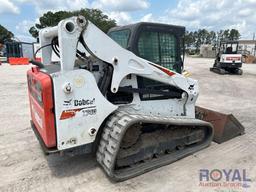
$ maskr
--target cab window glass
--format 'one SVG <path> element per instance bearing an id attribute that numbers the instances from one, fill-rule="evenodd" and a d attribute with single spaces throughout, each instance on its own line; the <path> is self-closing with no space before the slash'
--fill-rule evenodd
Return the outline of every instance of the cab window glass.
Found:
<path id="1" fill-rule="evenodd" d="M 128 44 L 128 42 L 130 34 L 130 30 L 126 29 L 124 30 L 114 31 L 109 33 L 109 36 L 121 46 L 124 48 L 127 48 Z"/>
<path id="2" fill-rule="evenodd" d="M 138 50 L 140 57 L 161 65 L 162 66 L 172 70 L 176 69 L 174 67 L 177 59 L 177 54 L 176 49 L 177 51 L 176 42 L 176 37 L 172 34 L 168 33 L 145 31 L 140 34 L 140 36 L 138 42 Z"/>

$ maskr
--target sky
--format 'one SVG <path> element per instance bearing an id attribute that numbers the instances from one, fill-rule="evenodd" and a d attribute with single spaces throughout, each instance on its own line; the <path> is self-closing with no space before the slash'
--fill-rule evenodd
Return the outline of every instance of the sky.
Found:
<path id="1" fill-rule="evenodd" d="M 71 10 L 78 10 L 82 8 L 97 8 L 101 10 L 111 18 L 116 20 L 118 25 L 123 25 L 143 21 L 165 23 L 185 26 L 187 30 L 192 31 L 202 28 L 209 30 L 217 31 L 221 29 L 238 29 L 242 35 L 241 39 L 253 39 L 253 33 L 256 32 L 256 0 L 0 0 L 0 24 L 12 31 L 17 39 L 21 41 L 31 42 L 35 41 L 28 32 L 29 28 L 34 25 L 43 14 L 48 11 Z"/>

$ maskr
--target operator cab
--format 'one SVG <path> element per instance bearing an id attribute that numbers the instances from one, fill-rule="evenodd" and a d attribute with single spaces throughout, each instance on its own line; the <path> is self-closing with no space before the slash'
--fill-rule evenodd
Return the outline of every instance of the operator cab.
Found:
<path id="1" fill-rule="evenodd" d="M 238 41 L 222 41 L 220 44 L 220 49 L 221 49 L 220 51 L 224 54 L 237 54 L 238 50 L 238 43 L 239 45 Z"/>
<path id="2" fill-rule="evenodd" d="M 181 48 L 184 47 L 184 41 L 185 27 L 155 23 L 142 22 L 138 23 L 124 26 L 111 28 L 108 33 L 109 36 L 121 46 L 126 49 L 132 52 L 136 55 L 142 58 L 162 66 L 178 73 L 182 73 L 183 69 L 183 65 L 184 57 L 182 60 Z M 173 86 L 167 85 L 160 82 L 143 77 L 138 76 L 137 79 L 138 84 L 138 88 L 140 91 L 139 95 L 141 100 L 155 100 L 175 98 L 180 99 L 183 91 Z M 114 98 L 113 94 L 108 98 Z M 173 94 L 166 95 L 166 92 Z M 128 98 L 126 93 L 126 98 Z"/>
<path id="3" fill-rule="evenodd" d="M 185 33 L 185 27 L 179 26 L 162 24 L 156 23 L 140 22 L 135 24 L 124 26 L 119 27 L 115 27 L 109 30 L 108 35 L 119 44 L 124 48 L 129 50 L 138 56 L 145 59 L 160 65 L 171 70 L 181 73 L 183 68 L 183 61 L 181 53 L 181 49 L 183 44 L 183 37 Z"/>

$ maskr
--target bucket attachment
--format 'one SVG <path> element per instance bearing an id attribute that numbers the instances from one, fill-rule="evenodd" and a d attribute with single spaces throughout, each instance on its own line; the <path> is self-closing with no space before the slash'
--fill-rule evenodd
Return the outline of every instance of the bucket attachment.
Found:
<path id="1" fill-rule="evenodd" d="M 212 124 L 214 128 L 214 136 L 213 141 L 214 141 L 220 144 L 237 136 L 244 134 L 244 128 L 242 124 L 231 114 L 225 114 L 211 110 L 196 106 L 196 118 L 208 122 Z"/>

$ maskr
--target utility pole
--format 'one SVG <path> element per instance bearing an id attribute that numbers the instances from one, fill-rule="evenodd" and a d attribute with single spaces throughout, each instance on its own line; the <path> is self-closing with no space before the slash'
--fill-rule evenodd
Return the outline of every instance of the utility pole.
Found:
<path id="1" fill-rule="evenodd" d="M 254 57 L 256 53 L 256 46 L 255 35 L 255 31 L 253 34 L 253 41 L 255 41 L 254 52 Z"/>

